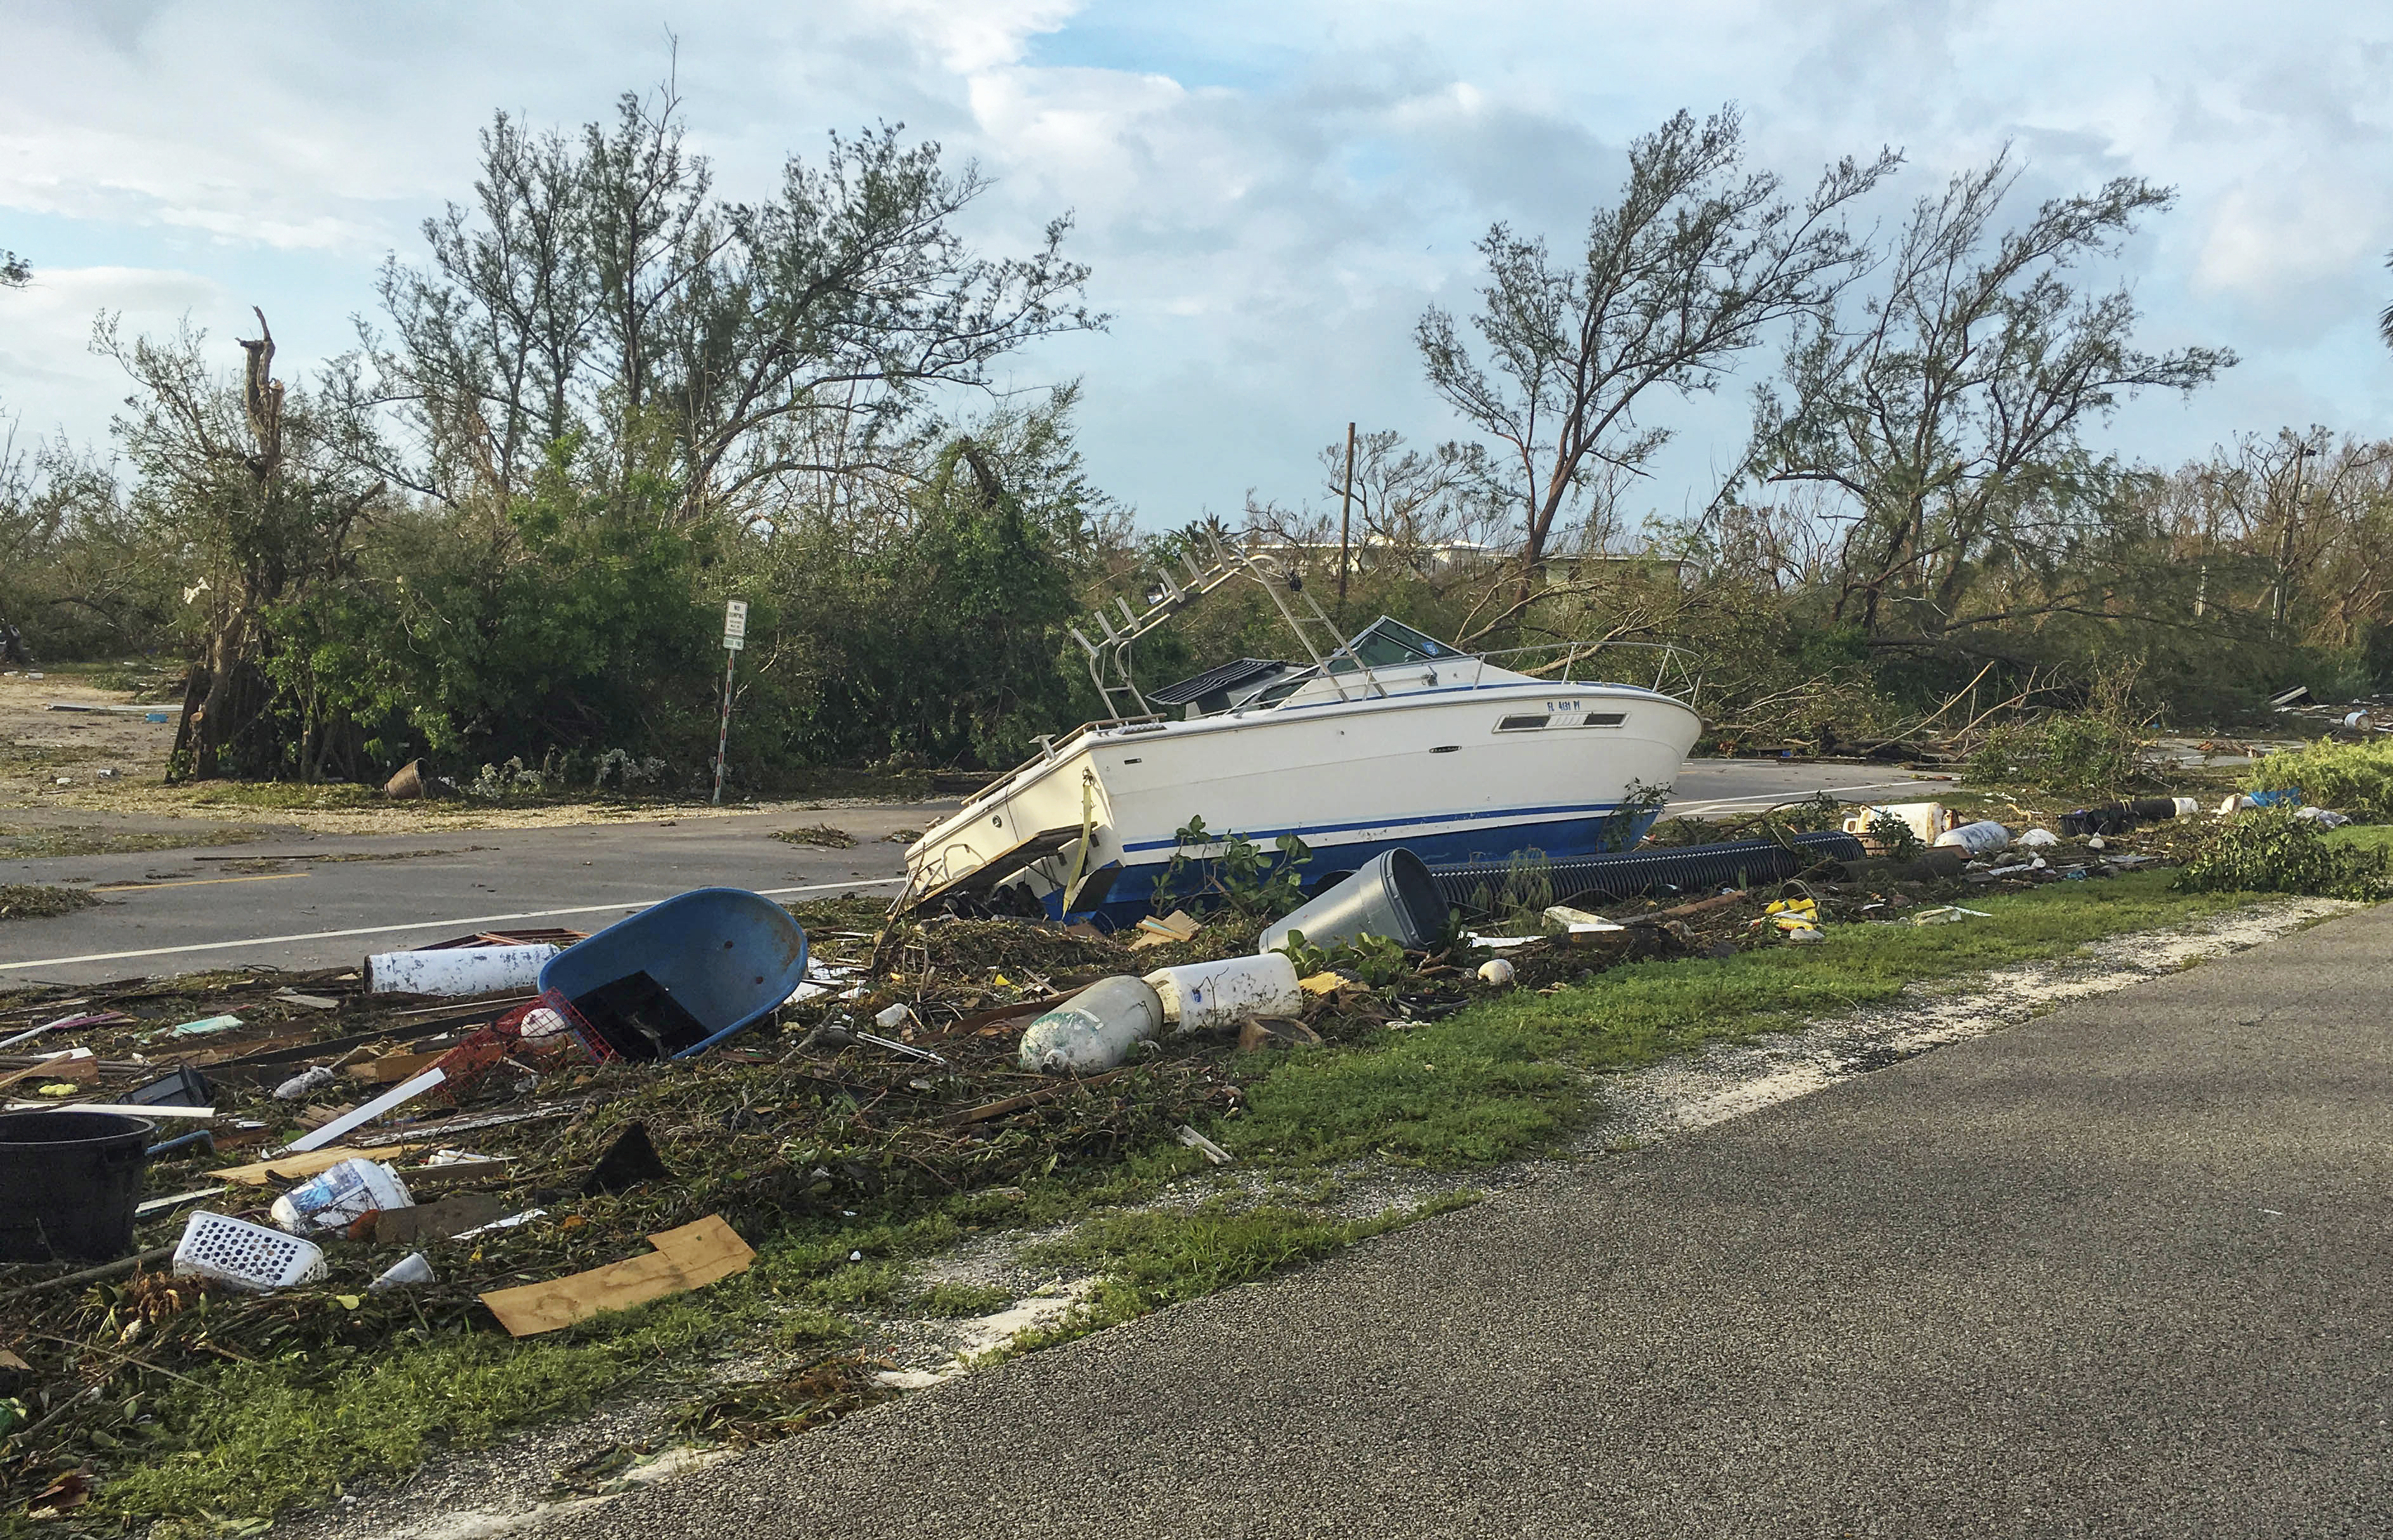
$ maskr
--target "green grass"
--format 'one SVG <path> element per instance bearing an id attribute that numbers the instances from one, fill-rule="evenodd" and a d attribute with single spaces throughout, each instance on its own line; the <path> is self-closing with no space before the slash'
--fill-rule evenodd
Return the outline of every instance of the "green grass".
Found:
<path id="1" fill-rule="evenodd" d="M 1969 900 L 1993 918 L 1943 926 L 1832 924 L 1818 946 L 1767 947 L 1724 959 L 1686 959 L 1629 964 L 1550 995 L 1524 991 L 1494 998 L 1441 1023 L 1386 1035 L 1355 1048 L 1328 1047 L 1298 1052 L 1248 1093 L 1249 1115 L 1223 1124 L 1213 1137 L 1244 1157 L 1285 1164 L 1327 1164 L 1366 1155 L 1448 1168 L 1516 1157 L 1544 1149 L 1589 1116 L 1582 1073 L 1627 1070 L 1717 1041 L 1732 1041 L 1892 998 L 1909 985 L 1942 982 L 2013 963 L 2059 957 L 2107 936 L 2175 925 L 2243 905 L 2251 894 L 2171 893 L 2169 873 L 2157 871 Z"/>
<path id="2" fill-rule="evenodd" d="M 1013 1302 L 1013 1293 L 999 1287 L 944 1279 L 928 1286 L 909 1302 L 909 1312 L 933 1319 L 949 1319 L 977 1317 L 1001 1311 Z"/>
<path id="3" fill-rule="evenodd" d="M 2367 850 L 2393 849 L 2393 824 L 2347 826 L 2327 835 L 2328 842 Z"/>
<path id="4" fill-rule="evenodd" d="M 360 1308 L 389 1312 L 393 1325 L 378 1351 L 291 1354 L 259 1364 L 229 1364 L 158 1394 L 145 1444 L 102 1485 L 95 1509 L 129 1517 L 261 1517 L 324 1497 L 356 1481 L 401 1479 L 438 1447 L 480 1447 L 518 1427 L 582 1409 L 636 1381 L 697 1385 L 707 1355 L 743 1347 L 765 1322 L 781 1346 L 802 1348 L 853 1340 L 865 1327 L 851 1312 L 893 1311 L 904 1297 L 904 1263 L 956 1243 L 976 1204 L 965 1199 L 906 1221 L 853 1223 L 768 1240 L 750 1271 L 704 1288 L 534 1338 L 513 1339 L 468 1323 L 415 1321 L 401 1296 L 368 1298 Z M 311 1308 L 339 1309 L 328 1297 Z"/>
<path id="5" fill-rule="evenodd" d="M 1331 1047 L 1304 1050 L 1247 1092 L 1248 1112 L 1216 1129 L 1215 1138 L 1239 1156 L 1301 1163 L 1333 1163 L 1373 1155 L 1402 1163 L 1445 1168 L 1488 1163 L 1549 1143 L 1578 1120 L 1584 1099 L 1576 1077 L 1559 1059 L 1560 1043 L 1544 1029 L 1482 1006 L 1443 1022 L 1406 1030 L 1359 1050 Z"/>

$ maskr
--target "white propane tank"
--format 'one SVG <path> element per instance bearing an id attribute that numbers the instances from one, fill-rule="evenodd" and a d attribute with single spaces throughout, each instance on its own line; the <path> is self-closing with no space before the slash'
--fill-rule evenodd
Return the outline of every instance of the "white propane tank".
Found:
<path id="1" fill-rule="evenodd" d="M 1301 1013 L 1304 1000 L 1294 964 L 1287 953 L 1276 951 L 1157 970 L 1144 978 L 1160 999 L 1164 1019 L 1181 1034 L 1234 1025 L 1251 1015 L 1291 1016 Z"/>
<path id="2" fill-rule="evenodd" d="M 1164 1025 L 1164 1009 L 1156 990 L 1142 979 L 1119 975 L 1099 980 L 1055 1009 L 1038 1017 L 1025 1032 L 1020 1046 L 1020 1062 L 1026 1069 L 1051 1074 L 1089 1074 L 1121 1064 L 1137 1042 L 1158 1037 Z"/>
<path id="3" fill-rule="evenodd" d="M 1981 820 L 1949 829 L 1933 842 L 1937 846 L 1960 848 L 1974 855 L 1996 853 L 2007 848 L 2011 840 L 2005 826 L 1998 821 Z"/>

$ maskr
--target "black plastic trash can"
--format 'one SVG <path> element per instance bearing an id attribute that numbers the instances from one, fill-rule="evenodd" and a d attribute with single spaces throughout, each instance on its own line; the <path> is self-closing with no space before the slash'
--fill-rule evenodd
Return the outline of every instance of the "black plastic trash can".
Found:
<path id="1" fill-rule="evenodd" d="M 72 1259 L 108 1261 L 130 1253 L 146 1166 L 146 1152 L 157 1125 L 137 1116 L 108 1113 L 60 1111 L 0 1114 L 0 1262 L 21 1263 Z"/>

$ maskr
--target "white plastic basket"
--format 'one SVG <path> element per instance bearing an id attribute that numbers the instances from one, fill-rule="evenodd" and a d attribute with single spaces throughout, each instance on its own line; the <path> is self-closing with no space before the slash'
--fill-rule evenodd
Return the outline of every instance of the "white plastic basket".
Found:
<path id="1" fill-rule="evenodd" d="M 312 1242 L 230 1217 L 198 1209 L 191 1214 L 171 1261 L 175 1274 L 213 1279 L 247 1290 L 263 1292 L 321 1280 L 329 1272 L 322 1249 Z"/>

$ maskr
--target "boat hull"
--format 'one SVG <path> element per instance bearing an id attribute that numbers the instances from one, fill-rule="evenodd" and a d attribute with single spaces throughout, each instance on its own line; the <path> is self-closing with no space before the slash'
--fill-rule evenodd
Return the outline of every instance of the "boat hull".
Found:
<path id="1" fill-rule="evenodd" d="M 1699 731 L 1695 713 L 1671 698 L 1627 686 L 1530 682 L 1099 730 L 1019 772 L 925 836 L 908 855 L 921 891 L 941 875 L 965 872 L 1042 831 L 1089 829 L 1088 847 L 1040 859 L 1025 875 L 1053 913 L 1073 873 L 1118 862 L 1122 871 L 1094 912 L 1124 924 L 1151 910 L 1183 829 L 1196 817 L 1217 840 L 1236 833 L 1265 847 L 1292 833 L 1313 853 L 1300 875 L 1309 887 L 1359 867 L 1384 850 L 1402 845 L 1432 864 L 1499 860 L 1531 850 L 1560 860 L 1632 845 L 1656 812 L 1643 790 L 1667 788 Z M 1184 868 L 1162 896 L 1194 889 L 1202 876 Z M 1216 843 L 1188 851 L 1199 858 L 1219 853 Z"/>

